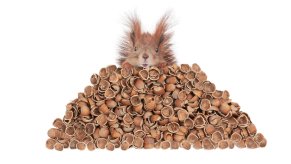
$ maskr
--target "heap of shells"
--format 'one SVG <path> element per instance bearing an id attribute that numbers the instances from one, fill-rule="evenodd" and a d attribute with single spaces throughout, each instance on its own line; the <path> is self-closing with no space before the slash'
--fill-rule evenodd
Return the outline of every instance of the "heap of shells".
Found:
<path id="1" fill-rule="evenodd" d="M 211 82 L 207 80 L 207 76 L 200 68 L 197 64 L 190 65 L 184 64 L 179 66 L 175 65 L 158 68 L 153 66 L 149 68 L 133 67 L 118 68 L 113 65 L 101 69 L 99 74 L 93 74 L 90 79 L 92 85 L 86 86 L 83 92 L 78 94 L 77 98 L 66 105 L 66 112 L 62 119 L 58 118 L 53 121 L 53 128 L 48 130 L 49 139 L 45 142 L 48 149 L 62 150 L 66 148 L 82 150 L 86 149 L 90 150 L 101 149 L 113 150 L 119 148 L 126 150 L 132 147 L 148 149 L 152 148 L 171 149 L 176 149 L 180 148 L 189 149 L 192 147 L 196 149 L 214 149 L 218 148 L 222 149 L 238 147 L 239 148 L 252 148 L 265 147 L 267 143 L 266 139 L 261 133 L 257 133 L 256 127 L 252 122 L 248 114 L 241 111 L 238 103 L 232 102 L 229 98 L 229 92 L 225 90 L 224 91 L 216 90 L 216 86 Z"/>

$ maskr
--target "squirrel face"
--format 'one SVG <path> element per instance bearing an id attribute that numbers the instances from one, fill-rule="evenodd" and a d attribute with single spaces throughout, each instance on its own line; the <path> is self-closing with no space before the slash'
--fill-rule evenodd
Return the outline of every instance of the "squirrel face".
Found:
<path id="1" fill-rule="evenodd" d="M 164 62 L 163 56 L 160 52 L 162 51 L 159 51 L 159 46 L 157 42 L 153 36 L 149 33 L 146 33 L 142 34 L 140 39 L 136 41 L 132 51 L 130 54 L 128 54 L 130 60 L 128 60 L 128 62 L 129 64 L 139 66 L 146 67 L 159 64 L 159 63 Z M 137 59 L 135 61 L 134 58 L 136 55 Z"/>
<path id="2" fill-rule="evenodd" d="M 120 48 L 120 53 L 119 64 L 121 65 L 127 63 L 133 66 L 137 66 L 146 67 L 162 64 L 166 65 L 170 65 L 175 63 L 175 58 L 173 55 L 171 48 L 170 39 L 172 35 L 167 32 L 168 28 L 168 24 L 167 21 L 169 17 L 166 14 L 157 24 L 155 32 L 151 33 L 147 32 L 141 32 L 141 23 L 137 17 L 129 17 L 129 25 L 130 31 L 127 32 L 126 35 L 121 43 Z"/>

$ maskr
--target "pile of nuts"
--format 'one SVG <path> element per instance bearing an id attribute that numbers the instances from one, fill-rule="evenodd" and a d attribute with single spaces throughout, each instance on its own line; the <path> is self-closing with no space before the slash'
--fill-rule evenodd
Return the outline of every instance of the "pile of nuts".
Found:
<path id="1" fill-rule="evenodd" d="M 112 151 L 116 148 L 120 148 L 126 150 L 132 147 L 150 149 L 150 148 L 173 149 L 183 148 L 188 150 L 192 147 L 196 149 L 234 148 L 234 146 L 241 148 L 252 148 L 265 147 L 267 142 L 263 135 L 259 133 L 247 114 L 241 111 L 238 103 L 232 102 L 229 98 L 229 92 L 217 90 L 214 84 L 207 80 L 207 76 L 200 68 L 197 64 L 189 65 L 183 64 L 179 66 L 175 65 L 167 66 L 159 68 L 153 66 L 149 68 L 133 67 L 118 68 L 114 65 L 109 66 L 100 70 L 99 74 L 93 74 L 90 80 L 92 84 L 84 88 L 84 92 L 78 94 L 78 98 L 67 104 L 65 115 L 62 119 L 58 118 L 53 121 L 54 128 L 48 130 L 49 139 L 45 142 L 48 149 L 55 149 L 60 151 L 66 148 L 82 150 L 107 149 Z"/>

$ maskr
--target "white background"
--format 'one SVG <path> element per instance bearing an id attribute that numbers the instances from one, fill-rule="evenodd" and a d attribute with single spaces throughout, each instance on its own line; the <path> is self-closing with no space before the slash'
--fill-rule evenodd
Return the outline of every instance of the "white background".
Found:
<path id="1" fill-rule="evenodd" d="M 223 1 L 219 0 L 211 1 L 172 1 L 168 0 L 151 1 L 147 0 L 141 1 L 114 1 L 110 0 L 102 1 L 63 1 L 59 0 L 41 1 L 24 1 L 2 0 L 0 4 L 0 87 L 1 114 L 0 145 L 1 156 L 0 163 L 30 162 L 49 163 L 176 163 L 254 163 L 279 162 L 290 163 L 290 130 L 290 76 L 291 34 L 291 7 L 290 2 L 277 0 L 272 1 L 266 0 Z M 228 90 L 233 101 L 238 102 L 244 111 L 248 113 L 260 132 L 264 134 L 268 141 L 267 148 L 254 150 L 246 149 L 220 150 L 207 151 L 203 150 L 137 150 L 133 149 L 126 151 L 116 150 L 112 152 L 104 150 L 97 150 L 93 152 L 65 150 L 61 152 L 46 149 L 47 130 L 52 127 L 52 121 L 57 117 L 63 117 L 65 110 L 65 105 L 82 91 L 84 87 L 90 83 L 89 79 L 92 73 L 98 73 L 101 68 L 111 64 L 116 64 L 116 59 L 118 55 L 117 47 L 125 28 L 123 24 L 126 13 L 137 12 L 142 21 L 144 29 L 152 31 L 157 21 L 167 10 L 172 10 L 174 26 L 171 30 L 175 32 L 173 39 L 175 53 L 179 63 L 198 63 L 219 90 Z"/>

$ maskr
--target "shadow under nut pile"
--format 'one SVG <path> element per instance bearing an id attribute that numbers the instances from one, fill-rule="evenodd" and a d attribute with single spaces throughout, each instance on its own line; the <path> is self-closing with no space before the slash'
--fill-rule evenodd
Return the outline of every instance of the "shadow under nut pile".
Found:
<path id="1" fill-rule="evenodd" d="M 248 114 L 241 111 L 238 103 L 232 102 L 229 98 L 229 92 L 217 90 L 214 84 L 207 80 L 207 76 L 200 68 L 197 64 L 189 65 L 184 64 L 180 65 L 174 65 L 161 68 L 153 67 L 146 69 L 138 67 L 130 68 L 118 68 L 113 65 L 101 69 L 99 74 L 93 74 L 90 80 L 92 85 L 86 86 L 83 92 L 78 94 L 78 98 L 67 104 L 66 108 L 65 115 L 62 119 L 58 118 L 53 121 L 53 128 L 48 130 L 49 139 L 45 142 L 48 149 L 55 149 L 60 151 L 66 148 L 83 150 L 87 148 L 88 150 L 103 149 L 113 150 L 117 148 L 124 150 L 131 148 L 146 148 L 177 149 L 180 147 L 186 149 L 194 148 L 197 149 L 221 149 L 238 147 L 239 148 L 252 148 L 265 147 L 267 142 L 263 135 L 257 132 L 256 126 L 252 122 Z"/>

